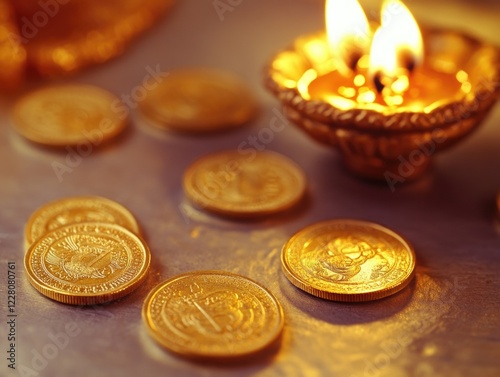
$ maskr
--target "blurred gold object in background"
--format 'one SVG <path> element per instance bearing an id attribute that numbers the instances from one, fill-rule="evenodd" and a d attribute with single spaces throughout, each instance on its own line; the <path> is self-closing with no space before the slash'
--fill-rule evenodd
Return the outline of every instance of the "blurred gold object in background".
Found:
<path id="1" fill-rule="evenodd" d="M 0 81 L 1 89 L 10 90 L 18 87 L 28 73 L 47 78 L 62 76 L 75 73 L 87 67 L 105 62 L 124 52 L 132 40 L 153 25 L 173 4 L 174 0 L 48 0 L 44 1 L 26 0 L 7 1 L 0 0 L 0 41 L 1 68 Z"/>
<path id="2" fill-rule="evenodd" d="M 19 86 L 22 82 L 24 77 L 26 66 L 26 52 L 19 35 L 19 30 L 16 23 L 14 12 L 10 2 L 6 0 L 0 0 L 0 90 L 12 90 Z"/>
<path id="3" fill-rule="evenodd" d="M 193 132 L 198 133 L 211 132 L 238 127 L 249 121 L 255 114 L 257 106 L 254 97 L 245 84 L 239 77 L 231 73 L 213 69 L 198 69 L 185 69 L 172 72 L 164 81 L 147 93 L 146 99 L 140 103 L 140 108 L 143 114 L 161 129 L 170 129 L 182 132 Z"/>
<path id="4" fill-rule="evenodd" d="M 66 85 L 47 87 L 29 93 L 18 101 L 14 109 L 14 126 L 19 133 L 31 141 L 55 147 L 63 147 L 73 145 L 77 145 L 89 153 L 104 142 L 114 137 L 124 130 L 128 118 L 116 110 L 120 104 L 120 100 L 112 94 L 101 88 L 89 85 Z"/>

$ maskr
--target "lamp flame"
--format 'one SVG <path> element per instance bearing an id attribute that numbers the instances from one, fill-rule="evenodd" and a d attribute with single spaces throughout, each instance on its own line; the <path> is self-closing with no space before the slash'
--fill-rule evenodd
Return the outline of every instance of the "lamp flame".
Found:
<path id="1" fill-rule="evenodd" d="M 339 70 L 344 76 L 348 76 L 350 72 L 355 71 L 359 59 L 368 52 L 371 38 L 371 34 L 368 21 L 364 12 L 358 0 L 327 0 L 325 13 L 326 17 L 326 27 L 328 39 Z"/>
<path id="2" fill-rule="evenodd" d="M 421 64 L 423 59 L 423 40 L 420 30 L 416 21 L 406 6 L 399 0 L 385 0 L 383 4 L 381 13 L 382 21 L 380 28 L 376 31 L 373 37 L 370 53 L 369 66 L 369 73 L 373 80 L 378 91 L 381 92 L 387 85 L 391 85 L 391 89 L 397 94 L 400 94 L 407 90 L 409 84 L 408 77 L 417 65 Z"/>

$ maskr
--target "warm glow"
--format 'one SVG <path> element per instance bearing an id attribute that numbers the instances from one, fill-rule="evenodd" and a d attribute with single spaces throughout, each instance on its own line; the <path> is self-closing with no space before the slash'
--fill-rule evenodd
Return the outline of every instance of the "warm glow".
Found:
<path id="1" fill-rule="evenodd" d="M 382 86 L 392 85 L 395 80 L 399 82 L 395 85 L 396 93 L 402 93 L 407 89 L 409 84 L 408 80 L 397 80 L 401 76 L 407 76 L 418 65 L 422 63 L 423 55 L 423 42 L 420 30 L 416 21 L 406 6 L 399 0 L 385 0 L 383 5 L 381 14 L 382 20 L 381 26 L 376 32 L 373 38 L 370 54 L 369 68 L 370 76 L 375 79 L 379 91 Z"/>
<path id="2" fill-rule="evenodd" d="M 465 71 L 461 70 L 457 72 L 456 75 L 457 80 L 461 83 L 464 83 L 468 81 L 468 75 Z"/>
<path id="3" fill-rule="evenodd" d="M 309 93 L 308 92 L 308 88 L 312 81 L 313 82 L 318 76 L 317 71 L 313 69 L 310 69 L 305 72 L 297 83 L 297 87 L 298 91 L 302 94 L 305 99 L 310 99 Z"/>
<path id="4" fill-rule="evenodd" d="M 361 6 L 357 0 L 326 0 L 326 27 L 328 39 L 339 70 L 343 75 L 348 75 L 350 71 L 354 71 L 360 58 L 368 52 L 371 36 L 369 25 L 365 14 Z"/>
<path id="5" fill-rule="evenodd" d="M 365 77 L 361 74 L 358 74 L 354 79 L 354 85 L 358 87 L 365 85 L 366 81 Z"/>

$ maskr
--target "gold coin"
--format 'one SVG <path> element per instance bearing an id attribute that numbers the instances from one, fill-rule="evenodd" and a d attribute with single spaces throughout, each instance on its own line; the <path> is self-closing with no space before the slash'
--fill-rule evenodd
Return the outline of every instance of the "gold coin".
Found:
<path id="1" fill-rule="evenodd" d="M 284 318 L 281 306 L 273 295 L 254 281 L 238 275 L 221 271 L 199 271 L 179 275 L 161 283 L 150 292 L 144 303 L 142 316 L 149 334 L 160 344 L 173 353 L 189 358 L 202 359 L 225 359 L 254 355 L 266 349 L 278 340 L 283 328 Z"/>
<path id="2" fill-rule="evenodd" d="M 81 223 L 58 228 L 44 235 L 34 243 L 25 255 L 25 267 L 29 281 L 40 293 L 54 300 L 68 304 L 81 305 L 91 305 L 111 301 L 127 295 L 138 287 L 145 279 L 150 263 L 150 252 L 146 244 L 137 236 L 128 230 L 118 225 L 103 223 Z"/>
<path id="3" fill-rule="evenodd" d="M 208 210 L 219 214 L 237 217 L 259 216 L 276 213 L 290 208 L 300 201 L 304 194 L 306 185 L 305 177 L 301 169 L 291 161 L 283 156 L 272 152 L 256 152 L 252 155 L 244 154 L 237 151 L 225 151 L 201 158 L 188 168 L 184 175 L 183 184 L 186 195 L 197 205 Z"/>
<path id="4" fill-rule="evenodd" d="M 210 132 L 239 126 L 249 121 L 254 115 L 256 111 L 256 104 L 253 96 L 242 81 L 238 77 L 226 72 L 210 69 L 191 69 L 172 72 L 155 88 L 148 92 L 147 97 L 139 105 L 140 109 L 145 116 L 154 122 L 155 126 L 186 132 Z"/>
<path id="5" fill-rule="evenodd" d="M 322 222 L 306 227 L 294 235 L 283 247 L 281 257 L 283 272 L 293 285 L 315 296 L 330 300 L 353 302 L 375 300 L 394 294 L 404 288 L 413 279 L 415 264 L 415 256 L 412 246 L 400 236 L 392 231 L 377 224 L 361 221 L 340 219 Z"/>
<path id="6" fill-rule="evenodd" d="M 64 146 L 76 145 L 79 153 L 83 156 L 90 154 L 94 148 L 119 134 L 126 127 L 126 117 L 115 109 L 120 100 L 112 94 L 100 88 L 87 85 L 66 85 L 43 88 L 27 94 L 18 101 L 14 109 L 14 125 L 17 131 L 29 140 L 46 145 L 63 147 Z"/>
<path id="7" fill-rule="evenodd" d="M 33 242 L 52 230 L 68 225 L 85 222 L 95 222 L 114 223 L 128 229 L 136 234 L 140 234 L 139 226 L 133 215 L 123 206 L 111 200 L 100 197 L 90 197 L 71 197 L 58 200 L 48 203 L 36 210 L 30 217 L 25 228 L 25 241 L 27 246 L 30 246 Z"/>

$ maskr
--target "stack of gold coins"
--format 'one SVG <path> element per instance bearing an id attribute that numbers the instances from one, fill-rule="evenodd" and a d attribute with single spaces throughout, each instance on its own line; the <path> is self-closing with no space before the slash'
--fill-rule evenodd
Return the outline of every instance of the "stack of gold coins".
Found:
<path id="1" fill-rule="evenodd" d="M 255 152 L 249 155 L 233 150 L 208 155 L 200 159 L 190 166 L 184 174 L 183 185 L 186 196 L 194 203 L 200 207 L 217 214 L 235 217 L 253 217 L 273 214 L 290 209 L 300 201 L 306 191 L 306 182 L 304 173 L 297 165 L 285 157 L 273 152 Z"/>
<path id="2" fill-rule="evenodd" d="M 19 133 L 31 141 L 54 147 L 77 146 L 81 154 L 87 155 L 96 147 L 116 136 L 125 129 L 127 118 L 121 113 L 116 111 L 115 107 L 119 100 L 116 96 L 98 87 L 87 85 L 63 85 L 43 88 L 29 93 L 20 99 L 15 105 L 13 114 L 14 126 Z"/>
<path id="3" fill-rule="evenodd" d="M 25 243 L 27 250 L 25 257 L 25 267 L 28 279 L 35 289 L 51 299 L 68 304 L 89 305 L 111 301 L 124 296 L 136 289 L 145 279 L 149 268 L 151 256 L 148 246 L 140 237 L 138 224 L 132 214 L 123 206 L 108 199 L 97 197 L 73 197 L 52 202 L 38 209 L 29 219 L 25 231 Z"/>
<path id="4" fill-rule="evenodd" d="M 151 291 L 144 303 L 142 314 L 148 332 L 157 342 L 173 353 L 187 358 L 200 359 L 225 360 L 253 356 L 267 350 L 278 341 L 283 328 L 284 318 L 281 306 L 277 300 L 269 291 L 250 279 L 231 273 L 219 271 L 199 271 L 176 276 L 160 284 Z"/>
<path id="5" fill-rule="evenodd" d="M 414 276 L 415 256 L 412 246 L 395 232 L 376 224 L 357 220 L 331 220 L 308 226 L 297 233 L 283 246 L 281 258 L 283 271 L 290 282 L 299 288 L 315 296 L 330 300 L 355 302 L 379 299 L 393 294 L 405 288 Z"/>
<path id="6" fill-rule="evenodd" d="M 246 123 L 256 114 L 256 102 L 253 96 L 242 81 L 233 74 L 213 69 L 187 69 L 172 72 L 154 88 L 149 91 L 146 98 L 139 103 L 141 112 L 156 126 L 162 129 L 168 129 L 182 132 L 205 133 L 238 127 Z"/>
<path id="7" fill-rule="evenodd" d="M 138 235 L 140 235 L 139 225 L 131 212 L 120 204 L 114 201 L 105 198 L 92 196 L 83 196 L 81 197 L 72 197 L 61 199 L 45 204 L 34 212 L 30 217 L 25 227 L 25 243 L 28 248 L 37 240 L 45 234 L 58 228 L 68 225 L 85 222 L 99 222 L 116 224 L 125 228 Z"/>

